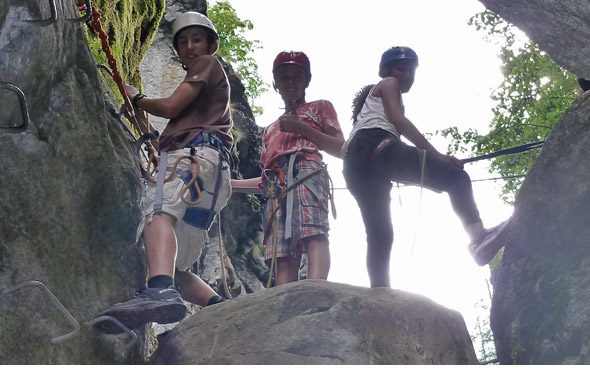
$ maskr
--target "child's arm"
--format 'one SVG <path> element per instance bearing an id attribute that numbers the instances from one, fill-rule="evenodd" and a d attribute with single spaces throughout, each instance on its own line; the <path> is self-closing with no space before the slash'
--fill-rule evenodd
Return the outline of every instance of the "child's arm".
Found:
<path id="1" fill-rule="evenodd" d="M 342 133 L 335 129 L 331 128 L 327 129 L 326 133 L 321 132 L 309 126 L 300 120 L 296 114 L 285 114 L 279 118 L 281 131 L 297 133 L 301 135 L 317 145 L 320 149 L 325 151 L 331 155 L 340 158 L 340 151 L 344 142 L 344 137 Z"/>
<path id="2" fill-rule="evenodd" d="M 263 193 L 259 187 L 262 182 L 261 176 L 256 178 L 244 179 L 231 179 L 231 185 L 233 192 L 240 193 L 249 193 L 258 194 Z"/>
<path id="3" fill-rule="evenodd" d="M 401 94 L 399 85 L 399 81 L 395 78 L 390 78 L 382 81 L 379 85 L 378 92 L 382 98 L 385 112 L 387 118 L 396 128 L 402 135 L 419 148 L 423 149 L 428 153 L 446 162 L 454 165 L 463 169 L 463 162 L 452 156 L 443 154 L 437 151 L 434 147 L 422 134 L 416 127 L 404 114 L 401 105 Z"/>
<path id="4" fill-rule="evenodd" d="M 169 97 L 163 98 L 154 98 L 144 97 L 133 103 L 143 110 L 153 115 L 169 119 L 177 117 L 198 95 L 205 84 L 202 82 L 182 82 Z M 129 97 L 132 101 L 139 92 L 139 90 L 133 86 L 125 84 L 128 97 Z"/>

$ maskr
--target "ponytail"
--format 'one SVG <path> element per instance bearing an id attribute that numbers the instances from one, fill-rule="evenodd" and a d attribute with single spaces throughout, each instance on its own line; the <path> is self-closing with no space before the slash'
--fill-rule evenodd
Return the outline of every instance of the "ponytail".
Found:
<path id="1" fill-rule="evenodd" d="M 352 105 L 353 112 L 352 117 L 353 123 L 356 123 L 358 115 L 361 111 L 368 95 L 375 85 L 373 84 L 365 86 L 356 93 Z"/>

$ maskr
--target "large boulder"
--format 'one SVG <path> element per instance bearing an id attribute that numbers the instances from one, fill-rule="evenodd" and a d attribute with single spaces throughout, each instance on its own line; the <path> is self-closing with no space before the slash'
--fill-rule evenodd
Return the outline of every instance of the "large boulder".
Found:
<path id="1" fill-rule="evenodd" d="M 160 337 L 159 346 L 151 361 L 156 364 L 333 364 L 478 364 L 466 326 L 460 314 L 419 295 L 386 288 L 371 289 L 317 280 L 308 280 L 280 286 L 204 309 L 181 323 L 172 331 Z"/>

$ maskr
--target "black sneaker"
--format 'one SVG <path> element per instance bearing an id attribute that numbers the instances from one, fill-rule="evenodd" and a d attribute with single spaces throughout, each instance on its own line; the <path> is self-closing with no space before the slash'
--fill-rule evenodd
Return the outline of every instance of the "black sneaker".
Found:
<path id="1" fill-rule="evenodd" d="M 110 316 L 115 318 L 130 329 L 136 328 L 146 323 L 153 322 L 164 324 L 177 322 L 183 319 L 186 314 L 187 309 L 178 291 L 173 285 L 167 288 L 149 288 L 145 287 L 138 292 L 135 297 L 125 302 L 119 303 L 111 306 L 97 316 Z M 111 321 L 105 320 L 95 324 L 96 328 L 108 334 L 122 333 L 123 329 Z"/>
<path id="2" fill-rule="evenodd" d="M 469 250 L 476 263 L 481 266 L 488 264 L 495 256 L 496 254 L 503 246 L 502 239 L 498 236 L 510 221 L 508 219 L 497 226 L 490 229 L 482 229 L 474 242 L 469 245 Z"/>

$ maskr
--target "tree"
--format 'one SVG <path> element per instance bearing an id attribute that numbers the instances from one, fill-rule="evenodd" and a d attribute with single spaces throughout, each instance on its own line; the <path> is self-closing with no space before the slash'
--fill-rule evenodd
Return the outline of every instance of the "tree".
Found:
<path id="1" fill-rule="evenodd" d="M 505 80 L 490 96 L 497 103 L 493 111 L 494 116 L 490 126 L 490 133 L 481 136 L 474 128 L 461 133 L 456 126 L 440 131 L 443 136 L 453 139 L 447 150 L 451 153 L 470 150 L 477 155 L 483 155 L 495 151 L 528 143 L 544 140 L 563 113 L 577 97 L 577 86 L 576 79 L 558 66 L 535 44 L 520 36 L 514 26 L 501 19 L 498 15 L 489 11 L 484 11 L 470 18 L 469 24 L 486 32 L 486 41 L 500 44 L 501 69 Z M 525 175 L 539 154 L 538 149 L 529 152 L 499 157 L 491 162 L 490 172 L 498 172 L 504 177 Z M 517 179 L 506 179 L 501 196 L 507 203 L 512 203 L 516 194 L 522 183 L 522 178 Z"/>
<path id="2" fill-rule="evenodd" d="M 266 87 L 258 73 L 258 66 L 255 60 L 251 57 L 251 53 L 256 49 L 261 48 L 260 41 L 256 40 L 250 41 L 244 37 L 245 31 L 254 29 L 251 20 L 241 20 L 237 15 L 235 10 L 228 1 L 221 1 L 216 3 L 208 9 L 208 16 L 215 26 L 219 35 L 220 41 L 220 47 L 217 54 L 232 65 L 244 83 L 246 96 L 249 98 L 252 109 L 255 114 L 261 114 L 263 111 L 262 107 L 255 106 L 253 102 L 257 98 L 263 93 L 267 91 Z"/>

